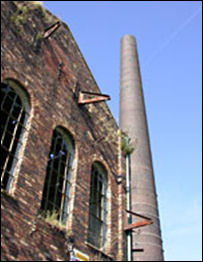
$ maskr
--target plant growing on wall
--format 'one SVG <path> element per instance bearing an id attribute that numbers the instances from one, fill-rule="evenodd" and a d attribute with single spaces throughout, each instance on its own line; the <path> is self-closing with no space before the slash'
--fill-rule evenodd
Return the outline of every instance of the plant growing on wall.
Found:
<path id="1" fill-rule="evenodd" d="M 52 226 L 58 228 L 59 230 L 64 232 L 65 234 L 66 232 L 66 226 L 59 221 L 58 218 L 58 212 L 54 211 L 52 214 L 50 211 L 48 211 L 45 218 L 45 221 Z"/>
<path id="2" fill-rule="evenodd" d="M 121 135 L 122 136 L 121 139 L 122 137 L 121 145 L 121 149 L 125 156 L 128 155 L 130 155 L 135 149 L 135 144 L 131 142 L 131 140 L 127 134 L 123 132 Z"/>
<path id="3" fill-rule="evenodd" d="M 14 26 L 14 31 L 17 33 L 21 33 L 24 25 L 27 23 L 29 18 L 30 12 L 38 10 L 40 13 L 42 17 L 44 17 L 47 22 L 50 22 L 53 20 L 50 21 L 51 17 L 52 16 L 47 15 L 47 13 L 45 9 L 43 8 L 42 3 L 41 1 L 25 1 L 27 2 L 19 1 L 15 1 L 16 6 L 17 8 L 13 15 L 11 16 L 10 20 L 11 22 Z M 34 24 L 33 26 L 35 26 Z"/>
<path id="4" fill-rule="evenodd" d="M 26 23 L 28 15 L 28 7 L 23 5 L 19 5 L 17 8 L 16 12 L 12 15 L 10 19 L 14 26 L 14 29 L 16 33 L 21 31 L 22 30 L 22 26 Z"/>

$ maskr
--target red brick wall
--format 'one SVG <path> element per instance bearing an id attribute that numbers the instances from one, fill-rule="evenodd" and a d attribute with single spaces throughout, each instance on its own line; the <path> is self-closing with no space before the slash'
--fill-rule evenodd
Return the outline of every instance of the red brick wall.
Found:
<path id="1" fill-rule="evenodd" d="M 67 226 L 67 231 L 74 236 L 76 248 L 87 254 L 94 260 L 101 253 L 86 244 L 87 237 L 91 167 L 94 160 L 99 160 L 107 168 L 110 189 L 109 200 L 111 217 L 109 223 L 110 234 L 106 254 L 116 260 L 117 256 L 122 257 L 122 238 L 121 234 L 123 223 L 122 219 L 123 209 L 123 185 L 117 183 L 117 174 L 119 176 L 118 161 L 117 126 L 107 106 L 104 102 L 92 105 L 78 105 L 75 95 L 76 85 L 84 91 L 100 92 L 67 26 L 62 23 L 59 29 L 48 39 L 42 41 L 42 36 L 45 29 L 58 20 L 45 10 L 28 2 L 24 7 L 22 3 L 1 1 L 1 38 L 2 42 L 1 53 L 2 57 L 1 70 L 1 81 L 8 79 L 17 80 L 26 90 L 30 97 L 31 110 L 30 115 L 30 126 L 25 143 L 25 149 L 22 156 L 22 161 L 19 172 L 16 177 L 16 182 L 8 193 L 2 192 L 2 260 L 16 261 L 27 261 L 49 260 L 68 260 L 66 237 L 37 216 L 40 205 L 46 172 L 46 168 L 53 130 L 60 125 L 67 129 L 72 135 L 75 141 L 76 149 L 75 155 L 76 163 L 73 175 L 73 189 L 71 199 L 73 207 Z M 30 235 L 33 220 L 36 224 L 36 232 Z M 62 71 L 59 78 L 59 62 L 63 62 Z M 36 35 L 40 45 L 38 49 L 34 40 Z M 103 253 L 102 260 L 109 259 Z"/>

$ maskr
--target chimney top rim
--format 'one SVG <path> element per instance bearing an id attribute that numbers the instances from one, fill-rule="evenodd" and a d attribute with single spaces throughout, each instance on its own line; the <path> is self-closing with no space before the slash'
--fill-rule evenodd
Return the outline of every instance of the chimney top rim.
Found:
<path id="1" fill-rule="evenodd" d="M 129 42 L 127 41 L 132 42 L 136 45 L 137 45 L 136 39 L 134 35 L 130 34 L 125 34 L 127 35 L 123 35 L 121 39 L 121 43 L 122 42 L 126 41 Z"/>
<path id="2" fill-rule="evenodd" d="M 128 38 L 133 38 L 135 41 L 135 36 L 131 34 L 127 34 L 123 35 L 121 39 Z"/>

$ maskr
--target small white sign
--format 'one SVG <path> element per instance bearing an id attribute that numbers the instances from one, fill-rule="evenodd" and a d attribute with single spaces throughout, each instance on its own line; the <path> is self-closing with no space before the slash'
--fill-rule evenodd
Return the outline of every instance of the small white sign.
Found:
<path id="1" fill-rule="evenodd" d="M 86 254 L 85 254 L 82 252 L 76 249 L 74 249 L 73 254 L 70 258 L 70 261 L 89 261 L 89 256 Z"/>

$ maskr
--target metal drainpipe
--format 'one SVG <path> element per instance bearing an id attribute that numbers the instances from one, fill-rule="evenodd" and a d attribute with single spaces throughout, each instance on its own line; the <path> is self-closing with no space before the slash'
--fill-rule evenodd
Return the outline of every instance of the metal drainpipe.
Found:
<path id="1" fill-rule="evenodd" d="M 126 154 L 125 159 L 126 157 L 126 190 L 127 206 L 127 210 L 131 210 L 131 196 L 130 179 L 130 154 Z M 127 261 L 132 261 L 132 238 L 131 231 L 128 231 L 127 234 Z M 132 223 L 132 218 L 130 214 L 128 212 L 127 215 L 127 223 L 130 224 Z"/>

